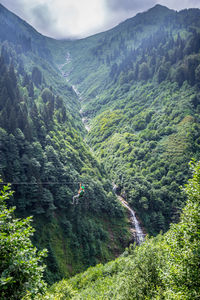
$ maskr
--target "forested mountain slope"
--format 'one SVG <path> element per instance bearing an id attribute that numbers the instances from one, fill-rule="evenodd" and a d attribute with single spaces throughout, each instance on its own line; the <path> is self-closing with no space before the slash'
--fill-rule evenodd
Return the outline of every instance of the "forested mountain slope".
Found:
<path id="1" fill-rule="evenodd" d="M 46 295 L 39 299 L 86 299 L 91 300 L 96 299 L 101 300 L 108 299 L 131 300 L 136 299 L 140 300 L 147 299 L 145 300 L 159 299 L 178 300 L 182 299 L 186 300 L 199 299 L 200 291 L 199 263 L 200 239 L 200 220 L 199 216 L 200 212 L 200 165 L 192 163 L 193 177 L 184 189 L 188 199 L 178 224 L 172 224 L 170 230 L 164 234 L 147 240 L 141 246 L 137 247 L 132 246 L 127 248 L 123 255 L 117 259 L 104 265 L 99 264 L 95 267 L 90 268 L 85 272 L 74 277 L 68 280 L 64 280 L 51 287 Z"/>
<path id="2" fill-rule="evenodd" d="M 199 117 L 200 101 L 200 10 L 196 9 L 185 10 L 178 13 L 165 7 L 158 5 L 148 11 L 126 21 L 111 30 L 85 39 L 74 41 L 58 41 L 44 37 L 38 33 L 30 26 L 0 5 L 0 41 L 1 45 L 0 74 L 0 174 L 4 182 L 12 182 L 15 194 L 8 204 L 17 206 L 17 214 L 21 216 L 34 215 L 34 226 L 36 230 L 34 243 L 40 248 L 46 247 L 48 252 L 46 279 L 52 282 L 64 276 L 69 276 L 99 262 L 104 262 L 120 254 L 128 242 L 127 223 L 123 210 L 112 191 L 111 182 L 115 182 L 121 192 L 135 210 L 147 232 L 154 235 L 169 228 L 169 223 L 177 221 L 186 200 L 179 187 L 185 183 L 190 175 L 188 163 L 192 157 L 199 159 L 200 135 Z M 159 243 L 153 240 L 131 254 L 138 260 L 138 272 L 141 271 L 142 258 L 147 257 L 147 270 L 155 257 L 155 264 L 166 264 L 155 253 L 167 255 L 168 246 L 168 233 L 165 239 L 158 237 Z M 126 279 L 126 269 L 123 274 L 124 264 L 130 265 L 130 258 L 121 258 L 117 261 L 106 266 L 102 274 L 110 274 L 120 269 L 119 275 Z M 173 300 L 173 292 L 167 284 L 164 288 L 158 275 L 161 269 L 151 268 L 156 280 L 148 285 L 157 287 L 148 293 L 152 296 L 171 291 Z M 72 196 L 77 192 L 79 182 L 84 182 L 86 189 L 85 198 L 75 207 L 71 205 Z M 82 275 L 71 280 L 69 290 L 75 295 L 88 276 Z M 136 282 L 132 285 L 132 269 L 128 281 L 128 287 L 131 291 L 130 298 L 138 292 Z M 91 129 L 87 134 L 81 121 L 80 108 L 90 124 Z M 175 289 L 178 285 L 173 269 L 169 266 L 166 281 L 170 282 L 173 276 Z M 105 277 L 106 287 L 110 285 L 120 289 L 115 278 Z M 91 286 L 81 291 L 83 298 L 93 292 Z M 95 298 L 102 286 L 100 281 L 94 291 Z M 70 84 L 74 84 L 80 93 L 80 99 Z M 170 231 L 169 239 L 173 245 L 174 231 Z M 122 299 L 128 299 L 122 286 Z M 178 233 L 177 240 L 180 244 L 179 255 L 181 256 L 181 244 Z M 111 299 L 115 297 L 112 290 L 108 290 Z M 193 237 L 188 236 L 186 248 Z M 180 275 L 180 282 L 184 281 L 184 276 Z M 175 262 L 170 258 L 171 267 Z M 135 270 L 135 260 L 131 266 Z M 140 299 L 144 299 L 142 291 Z"/>
<path id="3" fill-rule="evenodd" d="M 200 84 L 200 9 L 190 9 L 176 12 L 160 5 L 156 6 L 148 11 L 126 21 L 109 31 L 81 40 L 70 43 L 65 41 L 60 47 L 59 60 L 67 52 L 72 61 L 63 67 L 73 84 L 77 85 L 82 97 L 83 114 L 90 122 L 91 129 L 87 137 L 88 142 L 104 165 L 111 177 L 125 193 L 128 201 L 135 208 L 149 234 L 156 234 L 161 230 L 166 231 L 170 223 L 177 220 L 185 199 L 179 191 L 179 186 L 185 182 L 189 176 L 188 163 L 192 157 L 199 159 L 199 144 L 200 128 L 199 124 Z"/>
<path id="4" fill-rule="evenodd" d="M 46 279 L 49 283 L 64 277 L 69 276 L 101 261 L 107 261 L 122 253 L 130 238 L 128 231 L 128 226 L 123 209 L 118 203 L 112 191 L 112 186 L 102 164 L 97 161 L 84 141 L 85 130 L 79 113 L 80 105 L 78 98 L 73 89 L 64 79 L 53 60 L 47 44 L 52 42 L 39 34 L 30 26 L 8 11 L 0 5 L 0 39 L 1 43 L 0 72 L 0 175 L 4 183 L 10 182 L 14 191 L 14 197 L 8 202 L 9 206 L 16 205 L 18 217 L 34 215 L 34 226 L 36 230 L 34 237 L 34 243 L 39 249 L 46 247 L 48 251 Z M 72 196 L 78 193 L 79 181 L 85 185 L 85 195 L 77 206 L 72 205 Z"/>

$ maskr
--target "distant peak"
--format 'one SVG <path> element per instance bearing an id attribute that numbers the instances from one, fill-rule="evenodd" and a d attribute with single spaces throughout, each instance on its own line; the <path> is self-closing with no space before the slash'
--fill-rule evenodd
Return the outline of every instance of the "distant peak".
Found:
<path id="1" fill-rule="evenodd" d="M 167 7 L 159 4 L 156 4 L 155 6 L 148 10 L 151 11 L 170 11 L 172 10 Z"/>
<path id="2" fill-rule="evenodd" d="M 164 17 L 169 14 L 174 13 L 175 13 L 175 11 L 171 9 L 168 8 L 168 7 L 158 4 L 156 4 L 156 5 L 145 12 L 144 11 L 143 16 L 144 14 L 152 17 L 153 16 L 157 16 L 155 17 L 159 19 L 163 17 Z"/>
<path id="3" fill-rule="evenodd" d="M 169 9 L 167 7 L 160 4 L 156 4 L 153 8 L 166 8 Z"/>
<path id="4" fill-rule="evenodd" d="M 169 8 L 160 4 L 156 4 L 153 8 L 152 6 L 152 9 L 164 9 L 171 10 Z"/>

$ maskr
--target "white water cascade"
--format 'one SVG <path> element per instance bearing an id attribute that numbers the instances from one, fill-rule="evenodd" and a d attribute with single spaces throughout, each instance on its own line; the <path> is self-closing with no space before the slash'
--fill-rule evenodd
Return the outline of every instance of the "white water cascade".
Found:
<path id="1" fill-rule="evenodd" d="M 139 223 L 135 215 L 135 212 L 130 208 L 128 204 L 122 197 L 118 196 L 118 197 L 122 198 L 120 200 L 124 207 L 125 207 L 130 211 L 131 215 L 132 224 L 133 224 L 135 231 L 134 229 L 133 233 L 135 236 L 136 242 L 137 244 L 141 244 L 144 241 L 145 235 L 142 230 L 142 228 L 141 228 Z"/>
<path id="2" fill-rule="evenodd" d="M 122 204 L 123 206 L 127 208 L 131 215 L 131 222 L 133 226 L 133 228 L 131 228 L 131 232 L 133 233 L 134 239 L 136 242 L 136 243 L 140 245 L 144 240 L 145 239 L 145 235 L 136 217 L 134 210 L 131 209 L 129 205 L 124 199 L 124 198 L 118 195 L 117 197 Z M 113 189 L 116 194 L 116 192 L 117 187 L 114 183 L 113 185 Z"/>

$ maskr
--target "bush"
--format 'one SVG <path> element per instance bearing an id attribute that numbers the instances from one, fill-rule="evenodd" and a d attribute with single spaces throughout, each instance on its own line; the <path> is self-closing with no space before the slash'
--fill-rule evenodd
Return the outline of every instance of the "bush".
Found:
<path id="1" fill-rule="evenodd" d="M 45 291 L 46 285 L 42 278 L 44 269 L 45 267 L 41 264 L 43 259 L 46 255 L 46 250 L 38 252 L 36 248 L 32 244 L 30 238 L 33 234 L 34 230 L 31 226 L 30 223 L 32 219 L 31 217 L 21 220 L 15 218 L 13 213 L 15 208 L 7 209 L 5 202 L 13 193 L 8 186 L 4 186 L 0 194 L 0 259 L 0 299 L 22 299 L 28 292 L 29 297 L 33 299 L 36 295 Z"/>

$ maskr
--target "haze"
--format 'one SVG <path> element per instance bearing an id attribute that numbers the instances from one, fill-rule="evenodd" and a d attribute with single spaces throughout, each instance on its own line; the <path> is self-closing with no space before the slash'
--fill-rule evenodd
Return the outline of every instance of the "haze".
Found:
<path id="1" fill-rule="evenodd" d="M 30 24 L 37 30 L 44 35 L 59 39 L 64 38 L 79 38 L 84 37 L 103 31 L 110 29 L 126 19 L 134 16 L 139 12 L 145 11 L 157 4 L 160 4 L 172 9 L 179 10 L 187 8 L 200 8 L 200 0 L 162 0 L 158 1 L 152 0 L 74 0 L 1 0 L 0 3 L 26 21 Z"/>

